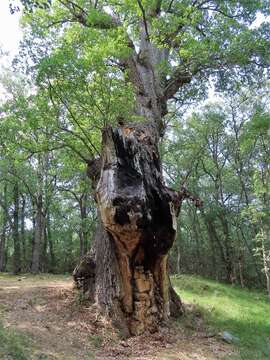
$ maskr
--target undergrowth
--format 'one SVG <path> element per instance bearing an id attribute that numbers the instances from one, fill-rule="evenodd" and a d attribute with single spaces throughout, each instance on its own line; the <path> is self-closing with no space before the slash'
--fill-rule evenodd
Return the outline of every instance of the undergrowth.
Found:
<path id="1" fill-rule="evenodd" d="M 0 322 L 0 359 L 19 360 L 29 360 L 30 356 L 29 347 L 29 339 L 22 334 L 12 329 L 8 329 L 3 326 L 2 322 Z"/>

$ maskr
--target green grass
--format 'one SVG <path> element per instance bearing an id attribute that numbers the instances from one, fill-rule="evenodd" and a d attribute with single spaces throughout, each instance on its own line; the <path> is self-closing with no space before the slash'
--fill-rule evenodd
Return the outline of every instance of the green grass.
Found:
<path id="1" fill-rule="evenodd" d="M 202 312 L 205 320 L 208 326 L 214 328 L 217 332 L 228 331 L 232 334 L 240 339 L 239 343 L 236 345 L 239 349 L 239 355 L 229 359 L 258 360 L 270 360 L 270 301 L 268 297 L 260 292 L 244 290 L 240 288 L 193 276 L 181 275 L 172 277 L 172 281 L 175 288 L 185 303 L 194 303 Z"/>
<path id="2" fill-rule="evenodd" d="M 50 359 L 44 354 L 38 354 L 37 348 L 32 339 L 23 332 L 11 327 L 3 327 L 3 320 L 7 309 L 6 305 L 0 303 L 0 360 L 11 360 Z M 26 274 L 14 275 L 7 273 L 0 273 L 0 291 L 4 291 L 5 286 L 13 285 L 36 284 L 42 285 L 47 281 L 69 280 L 71 276 L 65 275 L 60 275 L 42 274 L 34 275 Z M 36 298 L 31 298 L 28 305 L 35 304 L 38 299 Z M 17 282 L 20 277 L 23 281 L 21 282 Z"/>
<path id="3" fill-rule="evenodd" d="M 266 295 L 261 292 L 244 290 L 240 288 L 193 276 L 183 275 L 172 277 L 172 281 L 176 290 L 180 295 L 184 303 L 193 303 L 196 309 L 195 313 L 203 313 L 204 322 L 209 329 L 209 332 L 217 334 L 220 332 L 228 331 L 240 340 L 234 345 L 239 350 L 239 354 L 229 358 L 232 360 L 270 360 L 270 300 Z M 0 359 L 23 360 L 31 360 L 37 349 L 32 340 L 20 332 L 11 328 L 4 328 L 1 320 L 5 315 L 6 308 L 4 304 L 0 304 Z M 23 283 L 31 282 L 33 281 L 41 284 L 46 283 L 46 280 L 68 280 L 69 276 L 49 275 L 45 274 L 34 276 L 26 274 Z M 101 338 L 97 335 L 93 335 L 89 340 L 95 348 L 100 348 L 102 344 Z M 0 273 L 0 280 L 3 284 L 7 281 L 11 280 L 17 283 L 17 277 Z M 184 317 L 180 318 L 180 324 L 192 325 L 193 312 Z M 186 331 L 195 331 L 192 326 Z M 89 359 L 95 358 L 89 355 Z"/>
<path id="4" fill-rule="evenodd" d="M 3 304 L 0 304 L 0 359 L 24 360 L 29 360 L 29 345 L 30 341 L 26 336 L 18 332 L 13 329 L 4 327 L 1 319 L 4 315 L 7 309 Z"/>
<path id="5" fill-rule="evenodd" d="M 59 274 L 43 273 L 33 274 L 27 273 L 23 273 L 16 275 L 9 273 L 5 272 L 0 272 L 0 280 L 17 280 L 18 278 L 29 279 L 38 281 L 43 280 L 67 280 L 71 278 L 70 274 Z"/>
<path id="6" fill-rule="evenodd" d="M 30 360 L 29 344 L 29 340 L 24 335 L 13 330 L 4 328 L 0 321 L 0 359 L 23 360 Z"/>
<path id="7" fill-rule="evenodd" d="M 96 348 L 101 348 L 103 341 L 103 337 L 99 335 L 91 335 L 89 338 L 90 341 L 92 345 Z"/>

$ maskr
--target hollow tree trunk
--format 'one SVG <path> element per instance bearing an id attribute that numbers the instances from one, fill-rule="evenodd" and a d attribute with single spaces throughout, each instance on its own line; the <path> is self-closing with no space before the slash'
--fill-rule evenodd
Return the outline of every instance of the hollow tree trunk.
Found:
<path id="1" fill-rule="evenodd" d="M 168 60 L 168 50 L 156 47 L 150 40 L 151 23 L 145 25 L 145 21 L 140 22 L 140 51 L 136 52 L 135 46 L 131 44 L 131 54 L 120 61 L 126 70 L 125 74 L 133 85 L 136 97 L 135 112 L 145 123 L 122 125 L 114 130 L 110 127 L 103 130 L 102 161 L 90 160 L 88 172 L 95 187 L 95 198 L 98 206 L 100 219 L 93 248 L 74 270 L 74 277 L 77 284 L 90 292 L 90 297 L 116 321 L 126 335 L 140 334 L 147 330 L 155 331 L 160 323 L 167 320 L 171 314 L 181 313 L 183 309 L 181 302 L 171 286 L 167 269 L 168 254 L 176 235 L 176 219 L 181 205 L 182 195 L 164 186 L 158 148 L 159 137 L 165 132 L 163 118 L 167 112 L 167 100 L 173 96 L 179 87 L 191 79 L 189 75 L 173 77 L 171 83 L 167 83 L 160 65 Z"/>
<path id="2" fill-rule="evenodd" d="M 171 313 L 182 312 L 181 302 L 171 287 L 167 269 L 168 252 L 174 241 L 176 233 L 176 218 L 178 214 L 181 202 L 177 193 L 166 187 L 163 181 L 155 133 L 153 128 L 149 125 L 138 124 L 115 129 L 107 128 L 103 134 L 103 156 L 100 177 L 96 190 L 96 198 L 99 209 L 101 221 L 95 239 L 94 251 L 88 260 L 84 260 L 88 273 L 82 270 L 82 264 L 75 269 L 74 276 L 77 281 L 83 277 L 88 278 L 91 290 L 95 291 L 93 298 L 109 315 L 116 314 L 115 318 L 128 336 L 142 333 L 146 330 L 155 331 L 159 323 L 168 319 Z"/>

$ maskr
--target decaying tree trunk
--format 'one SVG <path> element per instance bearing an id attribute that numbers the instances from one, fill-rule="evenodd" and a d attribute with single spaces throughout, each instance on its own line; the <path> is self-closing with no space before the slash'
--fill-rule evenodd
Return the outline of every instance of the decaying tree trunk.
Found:
<path id="1" fill-rule="evenodd" d="M 183 308 L 180 300 L 171 287 L 167 269 L 168 252 L 174 241 L 176 233 L 176 220 L 182 201 L 185 194 L 171 190 L 164 185 L 154 128 L 145 124 L 135 124 L 114 129 L 108 126 L 103 133 L 103 155 L 99 181 L 96 187 L 96 199 L 99 210 L 101 222 L 96 233 L 93 250 L 80 264 L 74 271 L 74 277 L 78 285 L 89 291 L 89 295 L 109 314 L 113 316 L 126 335 L 133 335 L 140 334 L 147 330 L 155 331 L 159 323 L 167 320 L 171 314 L 182 313 Z M 98 178 L 97 172 L 93 175 Z"/>
<path id="2" fill-rule="evenodd" d="M 170 314 L 169 278 L 167 271 L 167 257 L 176 235 L 176 217 L 180 205 L 175 193 L 164 186 L 158 151 L 155 139 L 155 133 L 151 126 L 141 125 L 135 125 L 116 129 L 105 129 L 103 137 L 103 146 L 104 152 L 101 176 L 97 188 L 97 199 L 103 224 L 112 237 L 119 269 L 121 282 L 120 292 L 122 309 L 129 318 L 129 328 L 132 334 L 141 333 L 147 329 L 155 330 L 159 320 L 167 320 Z"/>
<path id="3" fill-rule="evenodd" d="M 173 97 L 180 87 L 191 81 L 192 75 L 184 69 L 176 71 L 168 81 L 161 65 L 168 62 L 168 49 L 157 47 L 150 39 L 151 24 L 144 18 L 140 23 L 139 52 L 126 33 L 130 55 L 120 59 L 121 66 L 125 73 L 125 77 L 133 84 L 136 98 L 135 114 L 142 119 L 142 123 L 121 126 L 117 128 L 106 127 L 103 132 L 102 159 L 89 162 L 89 175 L 92 180 L 99 212 L 100 221 L 92 250 L 74 270 L 74 277 L 78 286 L 89 292 L 89 296 L 116 321 L 126 335 L 140 334 L 147 330 L 155 331 L 159 323 L 167 320 L 172 313 L 183 313 L 182 303 L 171 286 L 167 269 L 167 257 L 176 235 L 176 220 L 183 198 L 191 195 L 186 192 L 176 192 L 166 187 L 163 181 L 161 165 L 158 149 L 159 139 L 164 133 L 163 117 L 167 114 L 167 101 Z M 149 17 L 155 17 L 161 9 L 155 6 Z M 89 26 L 81 18 L 82 26 Z M 118 22 L 112 22 L 118 27 Z"/>

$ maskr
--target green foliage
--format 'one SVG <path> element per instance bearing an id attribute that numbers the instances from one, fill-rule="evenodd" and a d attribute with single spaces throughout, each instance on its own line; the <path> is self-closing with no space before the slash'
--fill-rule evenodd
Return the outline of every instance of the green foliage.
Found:
<path id="1" fill-rule="evenodd" d="M 82 305 L 87 303 L 88 301 L 89 303 L 89 296 L 88 294 L 83 292 L 84 291 L 78 291 L 77 290 L 75 299 L 76 305 L 79 309 L 81 306 Z M 93 342 L 95 341 L 95 337 L 93 337 Z"/>
<path id="2" fill-rule="evenodd" d="M 96 348 L 101 348 L 102 346 L 103 341 L 103 337 L 99 335 L 92 335 L 89 339 L 92 345 Z"/>
<path id="3" fill-rule="evenodd" d="M 269 85 L 266 80 L 264 86 L 251 89 L 243 88 L 224 94 L 222 100 L 199 107 L 183 119 L 183 125 L 179 127 L 177 116 L 173 122 L 173 128 L 163 146 L 163 159 L 166 178 L 169 184 L 177 189 L 183 185 L 203 200 L 203 209 L 198 210 L 188 203 L 183 203 L 177 240 L 172 253 L 172 271 L 179 271 L 179 266 L 183 272 L 203 274 L 218 279 L 256 286 L 267 283 L 267 270 L 269 266 L 269 161 L 269 99 L 265 96 Z M 235 275 L 227 276 L 230 267 Z"/>
<path id="4" fill-rule="evenodd" d="M 45 228 L 46 239 L 43 251 L 44 271 L 71 271 L 77 259 L 90 245 L 96 222 L 96 213 L 90 183 L 85 177 L 85 163 L 101 155 L 102 128 L 109 126 L 118 126 L 119 121 L 130 122 L 146 121 L 144 117 L 135 114 L 136 96 L 141 94 L 129 64 L 136 60 L 138 66 L 145 66 L 147 51 L 141 47 L 142 32 L 146 32 L 154 55 L 166 47 L 167 53 L 156 59 L 154 71 L 161 93 L 178 72 L 192 75 L 191 83 L 180 86 L 169 105 L 169 113 L 164 119 L 168 129 L 168 137 L 160 144 L 167 183 L 178 190 L 183 184 L 203 199 L 205 206 L 201 212 L 184 203 L 181 228 L 177 246 L 182 242 L 188 271 L 205 272 L 209 275 L 224 279 L 229 254 L 234 268 L 239 266 L 237 259 L 244 257 L 243 271 L 246 282 L 253 283 L 262 277 L 256 273 L 257 262 L 251 255 L 258 225 L 266 211 L 256 218 L 254 213 L 269 206 L 261 202 L 268 191 L 267 182 L 262 180 L 260 163 L 268 164 L 264 147 L 269 139 L 269 112 L 261 93 L 267 86 L 264 81 L 269 63 L 269 22 L 265 21 L 257 27 L 254 23 L 256 17 L 270 14 L 269 1 L 211 1 L 165 0 L 160 3 L 155 1 L 103 1 L 67 0 L 63 1 L 25 0 L 23 4 L 25 10 L 21 19 L 24 35 L 19 56 L 14 60 L 15 74 L 8 72 L 0 76 L 7 93 L 7 100 L 1 106 L 0 138 L 1 146 L 0 200 L 6 192 L 6 211 L 1 205 L 0 220 L 7 230 L 6 238 L 7 270 L 11 268 L 13 213 L 14 201 L 12 191 L 14 185 L 19 186 L 19 200 L 26 203 L 25 215 L 20 203 L 19 214 L 24 216 L 28 223 L 21 240 L 25 269 L 29 263 L 39 197 L 46 221 Z M 198 102 L 206 97 L 209 78 L 227 99 L 225 103 L 199 108 Z M 184 115 L 196 103 L 197 112 L 189 116 Z M 211 266 L 204 261 L 210 251 L 213 262 Z M 188 260 L 195 255 L 198 259 L 197 264 Z"/>

